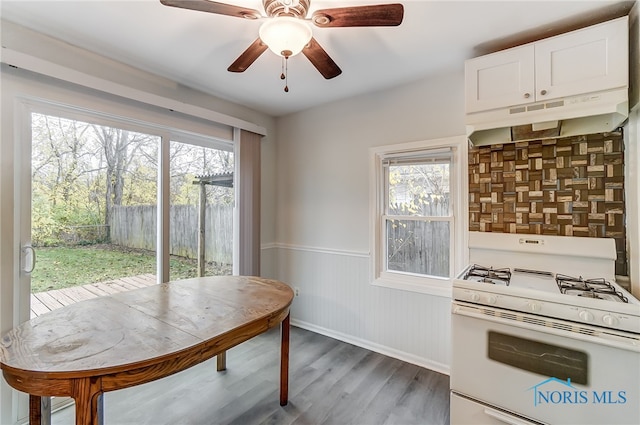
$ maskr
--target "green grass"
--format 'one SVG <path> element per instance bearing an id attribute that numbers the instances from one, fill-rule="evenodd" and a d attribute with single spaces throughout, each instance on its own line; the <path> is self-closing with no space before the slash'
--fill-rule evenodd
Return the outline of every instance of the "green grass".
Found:
<path id="1" fill-rule="evenodd" d="M 104 281 L 143 274 L 156 274 L 155 253 L 138 250 L 123 250 L 111 245 L 99 245 L 97 246 L 71 247 L 56 247 L 38 248 L 36 267 L 31 276 L 31 286 L 34 293 Z M 170 261 L 171 280 L 196 276 L 197 265 L 195 261 L 178 257 L 172 257 Z M 227 267 L 221 268 L 208 264 L 206 274 L 211 275 L 230 274 Z"/>

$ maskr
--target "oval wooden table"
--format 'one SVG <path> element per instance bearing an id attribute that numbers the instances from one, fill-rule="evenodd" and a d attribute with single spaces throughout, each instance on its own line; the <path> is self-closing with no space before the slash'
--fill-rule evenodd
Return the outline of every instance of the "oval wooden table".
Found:
<path id="1" fill-rule="evenodd" d="M 293 297 L 292 288 L 281 282 L 255 277 L 225 276 L 186 279 L 79 302 L 40 316 L 18 326 L 3 336 L 0 348 L 0 364 L 6 381 L 16 389 L 30 394 L 30 423 L 35 424 L 40 422 L 40 396 L 70 396 L 76 401 L 76 424 L 97 424 L 101 421 L 98 412 L 99 399 L 103 392 L 126 388 L 162 378 L 201 363 L 281 323 L 280 405 L 288 403 L 289 310 Z"/>

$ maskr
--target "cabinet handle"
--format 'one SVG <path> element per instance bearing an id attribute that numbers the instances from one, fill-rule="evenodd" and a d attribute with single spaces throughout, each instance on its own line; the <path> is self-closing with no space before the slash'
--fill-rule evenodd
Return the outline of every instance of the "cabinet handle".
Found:
<path id="1" fill-rule="evenodd" d="M 526 99 L 530 98 L 530 93 L 525 93 L 524 96 L 524 98 L 528 98 Z"/>
<path id="2" fill-rule="evenodd" d="M 541 90 L 540 94 L 542 95 L 546 95 L 547 94 L 547 90 Z"/>

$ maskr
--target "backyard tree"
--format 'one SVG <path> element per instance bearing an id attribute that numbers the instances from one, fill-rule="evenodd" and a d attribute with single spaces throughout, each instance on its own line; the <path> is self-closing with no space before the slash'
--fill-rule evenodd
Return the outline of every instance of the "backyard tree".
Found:
<path id="1" fill-rule="evenodd" d="M 130 203 L 146 203 L 155 204 L 155 190 L 146 191 L 136 191 L 135 188 L 148 188 L 150 182 L 155 185 L 156 175 L 155 167 L 150 167 L 157 156 L 157 137 L 111 127 L 92 125 L 92 130 L 101 149 L 100 153 L 104 161 L 103 170 L 105 184 L 104 199 L 104 224 L 111 223 L 113 207 Z M 129 193 L 125 199 L 125 188 L 128 180 L 131 184 Z M 109 239 L 109 230 L 107 230 L 107 239 Z"/>
<path id="2" fill-rule="evenodd" d="M 155 204 L 156 190 L 157 137 L 137 133 L 106 126 L 100 126 L 74 120 L 33 113 L 32 118 L 32 205 L 33 239 L 35 243 L 55 244 L 65 226 L 102 225 L 106 230 L 114 205 L 137 203 Z M 105 237 L 108 241 L 108 232 Z"/>
<path id="3" fill-rule="evenodd" d="M 32 194 L 33 226 L 36 230 L 36 239 L 49 240 L 66 225 L 72 223 L 85 224 L 96 221 L 96 205 L 89 202 L 89 193 L 92 181 L 95 177 L 95 167 L 85 159 L 93 153 L 88 133 L 89 128 L 81 123 L 60 118 L 34 114 L 32 122 Z"/>

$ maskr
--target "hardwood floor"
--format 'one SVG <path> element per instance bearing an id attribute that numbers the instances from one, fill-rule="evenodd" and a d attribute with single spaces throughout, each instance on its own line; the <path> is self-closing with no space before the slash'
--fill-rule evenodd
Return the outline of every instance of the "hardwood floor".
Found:
<path id="1" fill-rule="evenodd" d="M 288 406 L 282 407 L 278 404 L 279 354 L 279 330 L 270 331 L 231 349 L 227 355 L 227 372 L 217 372 L 214 359 L 159 381 L 105 394 L 105 425 L 152 424 L 190 425 L 233 424 L 241 425 L 262 424 L 331 425 L 352 424 L 356 425 L 449 424 L 449 377 L 441 374 L 308 331 L 292 327 L 289 402 Z M 74 424 L 74 408 L 70 407 L 53 414 L 52 425 Z"/>

